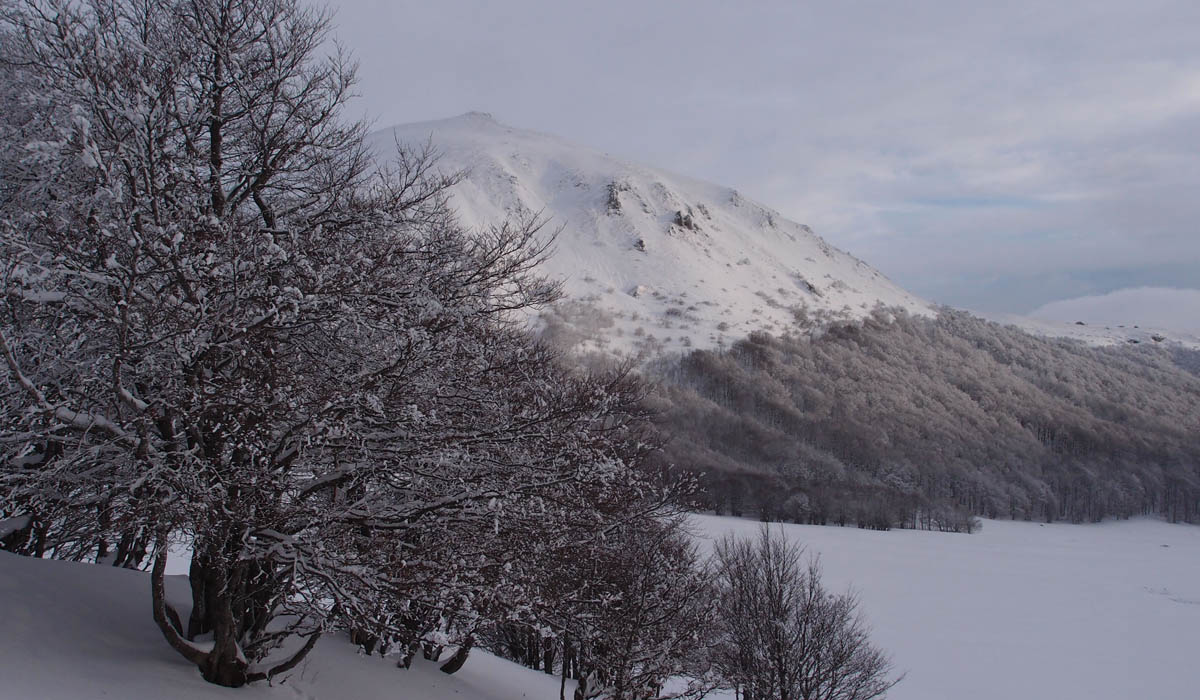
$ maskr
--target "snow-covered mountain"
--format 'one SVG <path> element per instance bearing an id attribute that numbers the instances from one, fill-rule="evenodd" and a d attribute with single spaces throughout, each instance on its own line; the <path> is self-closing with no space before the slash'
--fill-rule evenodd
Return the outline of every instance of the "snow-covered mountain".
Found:
<path id="1" fill-rule="evenodd" d="M 621 160 L 552 136 L 505 126 L 486 114 L 473 112 L 454 118 L 395 127 L 375 133 L 370 142 L 379 157 L 386 159 L 397 143 L 421 145 L 431 141 L 441 155 L 440 167 L 447 171 L 466 170 L 467 176 L 457 187 L 452 201 L 465 225 L 486 226 L 513 216 L 540 214 L 549 220 L 547 232 L 562 227 L 545 273 L 563 280 L 568 301 L 542 316 L 550 331 L 584 349 L 605 349 L 622 353 L 715 346 L 758 330 L 782 332 L 795 326 L 798 313 L 814 320 L 863 317 L 878 305 L 903 307 L 914 313 L 931 313 L 926 302 L 900 288 L 864 262 L 828 244 L 808 228 L 727 188 Z"/>
<path id="2" fill-rule="evenodd" d="M 378 131 L 368 141 L 378 157 L 386 161 L 399 143 L 418 148 L 431 142 L 440 155 L 439 167 L 446 172 L 462 171 L 467 175 L 455 188 L 452 202 L 465 226 L 486 227 L 513 217 L 539 215 L 547 220 L 546 233 L 558 231 L 554 253 L 544 272 L 563 281 L 568 300 L 543 313 L 539 321 L 559 340 L 584 350 L 604 350 L 621 354 L 668 352 L 730 343 L 757 329 L 780 333 L 797 327 L 797 316 L 815 322 L 860 318 L 879 306 L 902 307 L 915 314 L 933 314 L 930 304 L 898 286 L 868 264 L 828 244 L 805 225 L 791 221 L 770 208 L 741 196 L 736 190 L 622 160 L 554 136 L 502 125 L 486 113 L 472 112 L 454 118 L 403 125 Z M 1081 325 L 1003 314 L 983 314 L 987 318 L 1036 335 L 1073 338 L 1090 345 L 1167 342 L 1200 348 L 1200 338 L 1193 334 L 1134 326 Z"/>

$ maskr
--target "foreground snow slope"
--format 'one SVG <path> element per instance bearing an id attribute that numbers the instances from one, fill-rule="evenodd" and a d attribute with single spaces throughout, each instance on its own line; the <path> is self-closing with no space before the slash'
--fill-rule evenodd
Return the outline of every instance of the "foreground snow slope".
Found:
<path id="1" fill-rule="evenodd" d="M 927 304 L 886 279 L 869 265 L 827 244 L 810 229 L 740 195 L 734 190 L 620 160 L 548 135 L 511 128 L 480 112 L 455 118 L 400 126 L 373 134 L 370 141 L 378 157 L 386 160 L 397 142 L 417 146 L 431 141 L 440 153 L 442 169 L 468 173 L 454 192 L 453 203 L 465 224 L 481 228 L 510 218 L 539 213 L 562 230 L 545 272 L 564 281 L 569 296 L 599 309 L 599 316 L 575 307 L 564 319 L 585 337 L 584 344 L 621 352 L 642 348 L 677 350 L 691 345 L 707 347 L 763 329 L 782 332 L 795 323 L 792 308 L 804 308 L 811 316 L 860 317 L 879 304 L 928 313 Z"/>
<path id="2" fill-rule="evenodd" d="M 888 695 L 894 700 L 1146 700 L 1194 698 L 1200 685 L 1200 540 L 1200 528 L 1144 520 L 1079 526 L 985 521 L 982 533 L 970 536 L 908 531 L 879 532 L 831 527 L 777 526 L 822 556 L 827 585 L 837 591 L 852 585 L 861 595 L 863 612 L 874 629 L 873 638 L 909 676 Z M 217 698 L 262 698 L 456 700 L 552 700 L 558 697 L 558 680 L 476 651 L 461 672 L 448 678 L 427 663 L 406 672 L 381 659 L 360 657 L 341 637 L 324 638 L 304 665 L 283 684 L 228 691 L 202 682 L 197 672 L 168 648 L 150 619 L 147 575 L 105 567 L 21 558 L 0 552 L 0 700 L 96 698 L 210 700 Z M 695 515 L 695 526 L 702 536 L 754 535 L 758 522 Z M 182 579 L 175 579 L 172 598 L 186 600 Z"/>
<path id="3" fill-rule="evenodd" d="M 23 558 L 0 551 L 0 700 L 87 700 L 104 697 L 125 700 L 305 699 L 310 700 L 519 700 L 523 698 L 557 699 L 559 680 L 480 652 L 473 652 L 467 666 L 451 677 L 439 672 L 435 665 L 418 660 L 409 671 L 397 669 L 391 660 L 363 657 L 340 635 L 323 638 L 305 662 L 274 688 L 260 684 L 232 691 L 203 682 L 197 671 L 168 647 L 150 617 L 148 576 L 143 573 L 91 565 Z M 176 576 L 169 594 L 186 620 L 186 581 Z"/>
<path id="4" fill-rule="evenodd" d="M 909 676 L 887 696 L 893 700 L 1151 700 L 1200 697 L 1200 528 L 1140 520 L 1088 525 L 986 521 L 980 534 L 962 535 L 909 531 L 877 532 L 844 528 L 788 525 L 780 526 L 789 537 L 820 553 L 828 587 L 839 592 L 850 586 L 861 594 L 861 611 L 873 628 L 872 640 L 892 654 L 896 667 Z M 744 520 L 697 515 L 694 525 L 708 537 L 728 532 L 753 536 L 760 524 Z"/>

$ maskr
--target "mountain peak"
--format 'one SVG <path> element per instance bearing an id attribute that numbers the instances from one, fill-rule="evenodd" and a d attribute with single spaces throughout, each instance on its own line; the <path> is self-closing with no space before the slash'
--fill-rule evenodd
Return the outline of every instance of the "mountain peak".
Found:
<path id="1" fill-rule="evenodd" d="M 760 329 L 782 334 L 806 323 L 863 317 L 881 305 L 929 314 L 929 305 L 890 282 L 873 268 L 822 240 L 812 230 L 732 190 L 646 166 L 629 163 L 554 136 L 503 126 L 486 113 L 470 112 L 450 119 L 399 126 L 374 134 L 372 143 L 383 154 L 396 143 L 422 144 L 431 139 L 446 169 L 467 172 L 451 199 L 465 225 L 482 228 L 510 218 L 539 215 L 548 220 L 547 231 L 559 230 L 553 255 L 544 272 L 563 281 L 569 299 L 541 316 L 546 330 L 571 344 L 623 354 L 715 347 Z"/>

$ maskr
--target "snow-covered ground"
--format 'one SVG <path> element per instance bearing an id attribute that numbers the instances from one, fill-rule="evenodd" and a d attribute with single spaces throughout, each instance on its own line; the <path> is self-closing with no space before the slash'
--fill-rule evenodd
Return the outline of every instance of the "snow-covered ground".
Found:
<path id="1" fill-rule="evenodd" d="M 909 675 L 887 695 L 892 700 L 1158 700 L 1200 698 L 1200 527 L 1139 520 L 1088 525 L 985 521 L 981 533 L 966 535 L 911 531 L 878 532 L 846 528 L 780 525 L 789 537 L 820 553 L 827 587 L 840 592 L 850 586 L 861 594 L 861 610 L 873 629 L 872 640 L 892 654 L 897 669 Z M 731 532 L 741 535 L 756 534 L 759 523 L 697 515 L 696 526 L 708 536 Z"/>
<path id="2" fill-rule="evenodd" d="M 97 698 L 132 700 L 302 699 L 307 700 L 557 700 L 560 680 L 481 652 L 473 652 L 466 666 L 451 677 L 441 673 L 435 665 L 417 658 L 411 670 L 396 669 L 394 660 L 360 656 L 343 636 L 328 636 L 320 640 L 305 662 L 274 688 L 261 683 L 232 691 L 203 682 L 197 670 L 167 646 L 150 615 L 148 574 L 102 566 L 23 558 L 0 551 L 0 700 L 91 700 Z M 188 608 L 185 578 L 171 577 L 167 594 L 185 617 Z"/>
<path id="3" fill-rule="evenodd" d="M 564 281 L 567 294 L 576 302 L 561 309 L 559 320 L 583 338 L 582 348 L 624 353 L 641 349 L 674 351 L 738 340 L 754 330 L 786 331 L 795 324 L 792 308 L 804 308 L 812 317 L 860 318 L 878 305 L 905 307 L 916 313 L 929 313 L 928 304 L 889 281 L 874 268 L 825 242 L 808 228 L 727 188 L 632 163 L 544 134 L 508 127 L 481 113 L 471 113 L 450 119 L 399 126 L 373 134 L 370 142 L 378 157 L 386 161 L 398 142 L 417 147 L 431 141 L 441 154 L 440 167 L 448 172 L 463 170 L 467 176 L 454 190 L 453 203 L 465 225 L 482 228 L 512 217 L 538 213 L 549 220 L 549 231 L 561 227 L 554 254 L 545 267 L 546 274 Z"/>
<path id="4" fill-rule="evenodd" d="M 1089 526 L 985 521 L 983 531 L 971 536 L 909 531 L 877 532 L 847 528 L 775 525 L 822 556 L 827 586 L 835 590 L 857 589 L 876 643 L 892 653 L 897 667 L 909 676 L 888 695 L 894 700 L 1174 700 L 1197 697 L 1200 680 L 1200 527 L 1141 520 Z M 308 660 L 282 684 L 229 691 L 204 683 L 195 670 L 168 648 L 150 618 L 146 574 L 89 565 L 27 559 L 0 552 L 0 700 L 101 698 L 206 700 L 236 698 L 464 700 L 551 700 L 558 697 L 558 679 L 476 652 L 459 673 L 448 677 L 426 662 L 401 672 L 389 660 L 361 657 L 340 637 L 323 638 Z M 760 525 L 750 520 L 694 516 L 700 535 L 753 535 Z M 184 580 L 174 579 L 172 597 L 184 608 Z"/>

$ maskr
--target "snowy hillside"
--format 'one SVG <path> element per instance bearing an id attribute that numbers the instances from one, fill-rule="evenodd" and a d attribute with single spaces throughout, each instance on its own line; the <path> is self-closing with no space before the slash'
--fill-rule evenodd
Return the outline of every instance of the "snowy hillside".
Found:
<path id="1" fill-rule="evenodd" d="M 1137 520 L 1091 525 L 987 521 L 978 535 L 957 535 L 918 531 L 881 532 L 851 528 L 781 525 L 789 537 L 821 554 L 827 586 L 837 592 L 851 586 L 860 593 L 863 614 L 874 630 L 871 639 L 892 654 L 896 668 L 909 676 L 887 695 L 892 700 L 1007 700 L 1015 698 L 1118 700 L 1194 697 L 1200 676 L 1193 654 L 1200 645 L 1200 527 Z M 555 700 L 559 680 L 476 651 L 460 672 L 448 677 L 421 660 L 410 671 L 397 670 L 391 661 L 359 656 L 343 638 L 331 635 L 321 640 L 306 662 L 275 688 L 260 684 L 234 691 L 204 683 L 195 669 L 168 648 L 150 617 L 148 575 L 109 567 L 23 558 L 0 552 L 0 700 L 108 697 L 129 699 L 302 698 L 308 700 L 410 698 L 414 700 Z M 694 516 L 700 536 L 752 535 L 760 525 L 751 520 Z M 186 616 L 186 581 L 176 578 L 173 598 Z"/>
<path id="2" fill-rule="evenodd" d="M 1175 345 L 1193 349 L 1200 349 L 1200 334 L 1136 324 L 1109 325 L 1078 322 L 1065 322 L 1010 314 L 986 313 L 980 317 L 1005 325 L 1014 325 L 1028 333 L 1041 336 L 1070 338 L 1092 346 L 1100 347 L 1126 344 Z"/>
<path id="3" fill-rule="evenodd" d="M 580 338 L 583 349 L 606 346 L 615 351 L 709 347 L 762 329 L 781 332 L 795 324 L 795 312 L 802 309 L 811 318 L 854 318 L 881 304 L 927 314 L 928 304 L 903 290 L 867 264 L 829 245 L 809 229 L 726 188 L 619 160 L 551 136 L 507 127 L 483 113 L 470 113 L 455 118 L 396 127 L 373 134 L 370 144 L 385 159 L 397 141 L 417 146 L 430 140 L 441 153 L 441 166 L 445 171 L 466 170 L 468 175 L 455 191 L 454 204 L 465 224 L 482 227 L 512 217 L 540 213 L 551 221 L 548 230 L 562 227 L 547 273 L 564 281 L 571 303 L 562 305 L 548 322 L 556 330 Z"/>

